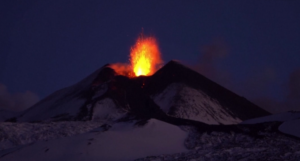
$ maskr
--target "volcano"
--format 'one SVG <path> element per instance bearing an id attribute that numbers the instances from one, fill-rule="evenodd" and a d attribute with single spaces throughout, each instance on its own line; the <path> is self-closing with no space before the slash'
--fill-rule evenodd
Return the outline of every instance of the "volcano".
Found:
<path id="1" fill-rule="evenodd" d="M 253 118 L 269 115 L 269 113 L 240 96 L 221 86 L 189 68 L 176 61 L 170 61 L 151 76 L 142 76 L 131 78 L 117 74 L 108 64 L 93 73 L 75 85 L 62 89 L 55 92 L 21 114 L 15 121 L 20 122 L 68 121 L 75 120 L 81 121 L 85 120 L 110 121 L 126 117 L 135 117 L 141 119 L 172 117 L 202 122 L 208 124 L 236 124 L 242 121 Z"/>
<path id="2" fill-rule="evenodd" d="M 300 120 L 300 112 L 294 112 L 272 115 L 245 99 L 176 61 L 170 61 L 152 75 L 136 77 L 121 75 L 109 64 L 105 65 L 75 85 L 59 90 L 55 92 L 19 115 L 0 124 L 0 161 L 21 160 L 44 160 L 48 161 L 61 160 L 94 160 L 123 161 L 132 160 L 141 161 L 164 160 L 300 160 L 300 132 L 298 128 Z"/>

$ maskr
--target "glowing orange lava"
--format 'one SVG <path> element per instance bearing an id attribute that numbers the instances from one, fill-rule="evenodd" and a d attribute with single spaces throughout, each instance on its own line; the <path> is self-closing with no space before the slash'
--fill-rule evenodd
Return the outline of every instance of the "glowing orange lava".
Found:
<path id="1" fill-rule="evenodd" d="M 135 76 L 139 76 L 143 75 L 148 76 L 153 74 L 159 67 L 162 63 L 162 61 L 159 50 L 158 45 L 155 38 L 153 37 L 144 37 L 142 34 L 138 39 L 136 43 L 131 49 L 130 58 L 131 66 L 135 75 Z"/>

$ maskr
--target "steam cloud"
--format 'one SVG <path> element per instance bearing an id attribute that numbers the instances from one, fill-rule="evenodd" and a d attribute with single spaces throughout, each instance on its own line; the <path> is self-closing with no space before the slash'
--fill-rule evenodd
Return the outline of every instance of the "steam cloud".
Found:
<path id="1" fill-rule="evenodd" d="M 21 111 L 25 110 L 33 105 L 39 101 L 39 97 L 34 93 L 30 91 L 27 91 L 23 93 L 18 93 L 12 94 L 8 92 L 7 87 L 3 84 L 0 83 L 0 109 L 2 110 L 17 111 Z"/>

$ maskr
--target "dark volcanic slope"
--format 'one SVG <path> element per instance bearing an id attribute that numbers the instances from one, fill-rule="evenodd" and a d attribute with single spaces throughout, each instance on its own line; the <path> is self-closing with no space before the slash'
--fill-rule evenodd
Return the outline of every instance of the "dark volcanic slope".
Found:
<path id="1" fill-rule="evenodd" d="M 169 85 L 173 83 L 182 83 L 187 85 L 192 88 L 197 89 L 202 91 L 212 98 L 213 98 L 219 101 L 221 105 L 229 109 L 237 117 L 243 120 L 269 115 L 270 113 L 257 106 L 246 99 L 242 97 L 219 85 L 193 70 L 190 69 L 179 63 L 175 61 L 171 61 L 159 70 L 150 78 L 145 79 L 145 84 L 144 89 L 150 94 L 148 95 L 153 95 L 158 93 L 162 91 Z"/>
<path id="2" fill-rule="evenodd" d="M 174 61 L 170 61 L 153 75 L 146 77 L 143 76 L 134 78 L 130 78 L 123 76 L 117 76 L 114 70 L 110 68 L 106 65 L 78 83 L 72 86 L 60 90 L 52 94 L 21 114 L 16 121 L 27 122 L 34 121 L 57 120 L 84 120 L 104 115 L 105 109 L 114 111 L 121 110 L 137 115 L 141 118 L 166 118 L 165 114 L 155 102 L 152 98 L 153 95 L 161 93 L 165 89 L 173 83 L 180 83 L 202 92 L 209 96 L 208 99 L 212 99 L 218 101 L 222 108 L 226 109 L 232 116 L 244 120 L 268 115 L 269 113 L 248 101 L 244 98 L 239 96 L 210 80 L 198 73 Z M 187 104 L 182 107 L 177 107 L 184 111 L 195 112 L 189 108 L 191 106 Z M 218 115 L 218 111 L 214 111 L 213 107 L 208 107 L 213 111 L 211 115 Z M 178 117 L 181 118 L 192 119 L 188 117 Z M 176 115 L 169 115 L 176 117 Z"/>

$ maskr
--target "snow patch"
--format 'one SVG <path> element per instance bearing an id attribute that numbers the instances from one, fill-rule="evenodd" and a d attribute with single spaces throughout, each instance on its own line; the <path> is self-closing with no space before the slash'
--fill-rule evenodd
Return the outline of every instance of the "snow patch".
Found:
<path id="1" fill-rule="evenodd" d="M 292 135 L 297 137 L 300 138 L 300 129 L 299 127 L 300 123 L 300 119 L 296 119 L 296 120 L 287 121 L 280 125 L 278 129 L 280 131 L 284 133 Z"/>
<path id="2" fill-rule="evenodd" d="M 164 90 L 164 91 L 157 95 L 153 97 L 154 102 L 165 112 L 168 113 L 170 109 L 170 108 L 174 102 L 173 98 L 175 97 L 175 96 L 179 91 L 178 85 L 174 83 L 170 85 Z"/>
<path id="3" fill-rule="evenodd" d="M 209 124 L 236 124 L 242 121 L 241 120 L 231 115 L 227 108 L 220 105 L 218 101 L 210 97 L 201 91 L 191 88 L 186 85 L 179 83 L 173 83 L 166 88 L 162 93 L 153 96 L 155 103 L 159 105 L 161 109 L 168 113 L 169 115 L 181 118 L 191 119 Z"/>
<path id="4" fill-rule="evenodd" d="M 93 112 L 92 121 L 110 121 L 115 120 L 121 117 L 123 112 L 122 113 L 121 109 L 118 108 L 112 99 L 108 98 L 104 98 L 104 99 L 97 101 L 95 105 L 94 104 Z"/>
<path id="5" fill-rule="evenodd" d="M 272 122 L 276 121 L 283 122 L 278 128 L 278 130 L 284 133 L 292 135 L 300 138 L 300 131 L 299 127 L 300 121 L 300 112 L 284 112 L 286 113 L 281 113 L 268 116 L 251 119 L 243 122 L 240 124 L 255 124 L 268 122 Z"/>

